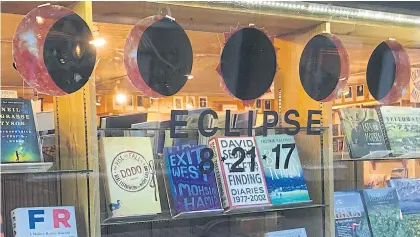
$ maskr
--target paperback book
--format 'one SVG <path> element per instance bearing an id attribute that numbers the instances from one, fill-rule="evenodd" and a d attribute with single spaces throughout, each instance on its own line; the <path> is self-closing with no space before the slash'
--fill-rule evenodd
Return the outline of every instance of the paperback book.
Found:
<path id="1" fill-rule="evenodd" d="M 209 147 L 213 150 L 214 154 L 213 158 L 214 160 L 216 176 L 220 193 L 222 200 L 223 207 L 228 210 L 243 207 L 252 207 L 257 206 L 270 205 L 270 201 L 265 179 L 259 154 L 255 146 L 255 141 L 253 137 L 224 137 L 222 138 L 213 138 L 209 143 Z"/>
<path id="2" fill-rule="evenodd" d="M 42 157 L 40 149 L 39 135 L 36 129 L 33 111 L 32 108 L 31 100 L 23 99 L 3 98 L 1 101 L 1 112 L 0 117 L 1 125 L 0 129 L 1 133 L 1 163 L 26 162 L 42 162 Z"/>
<path id="3" fill-rule="evenodd" d="M 269 232 L 264 234 L 264 237 L 307 237 L 306 231 L 305 228 L 298 228 L 296 229 L 292 229 L 279 231 Z"/>
<path id="4" fill-rule="evenodd" d="M 202 171 L 205 170 L 209 170 L 210 164 L 203 165 L 201 171 L 200 166 L 202 160 L 200 157 L 200 152 L 207 146 L 194 146 L 187 149 L 185 147 L 165 148 L 165 157 L 166 177 L 168 193 L 168 199 L 170 200 L 171 214 L 174 216 L 185 214 L 203 212 L 219 212 L 223 211 L 220 200 L 218 189 L 214 172 L 208 173 Z"/>
<path id="5" fill-rule="evenodd" d="M 78 237 L 77 230 L 75 210 L 73 206 L 58 206 L 56 207 L 39 207 L 19 208 L 12 210 L 12 220 L 13 232 L 15 237 L 43 236 L 56 237 Z"/>
<path id="6" fill-rule="evenodd" d="M 389 148 L 393 151 L 394 155 L 399 155 L 404 154 L 410 152 L 418 152 L 420 149 L 420 109 L 418 108 L 401 107 L 387 106 L 382 106 L 380 109 L 379 115 L 382 121 L 382 125 L 386 131 L 387 139 L 389 146 Z"/>
<path id="7" fill-rule="evenodd" d="M 401 225 L 402 216 L 398 198 L 397 193 L 395 188 L 383 188 L 379 189 L 367 189 L 363 190 L 363 197 L 368 215 L 368 217 L 372 234 L 373 237 L 391 237 L 400 236 L 399 233 Z"/>
<path id="8" fill-rule="evenodd" d="M 335 237 L 371 237 L 370 229 L 369 228 L 367 215 L 365 211 L 362 199 L 359 191 L 347 191 L 343 192 L 334 192 L 334 203 L 335 225 Z"/>
<path id="9" fill-rule="evenodd" d="M 153 215 L 161 212 L 161 208 L 155 169 L 153 153 L 150 138 L 144 137 L 108 137 L 100 139 L 101 165 L 102 173 L 105 174 L 104 182 L 106 198 L 106 204 L 108 208 L 109 217 L 113 218 L 144 215 Z M 139 205 L 139 203 L 147 203 L 147 205 Z"/>
<path id="10" fill-rule="evenodd" d="M 262 160 L 262 165 L 271 202 L 274 205 L 305 202 L 311 202 L 310 197 L 296 146 L 295 141 L 293 136 L 282 134 L 263 137 L 263 136 L 256 137 L 257 148 Z"/>
<path id="11" fill-rule="evenodd" d="M 403 216 L 414 214 L 420 214 L 420 179 L 392 179 L 388 181 L 389 187 L 395 188 L 399 198 L 399 202 Z"/>
<path id="12" fill-rule="evenodd" d="M 351 158 L 359 158 L 369 154 L 370 152 L 375 151 L 381 151 L 388 150 L 385 140 L 384 133 L 383 133 L 379 118 L 375 109 L 365 108 L 346 108 L 344 109 L 340 109 L 339 113 L 347 145 L 349 146 L 350 154 Z"/>

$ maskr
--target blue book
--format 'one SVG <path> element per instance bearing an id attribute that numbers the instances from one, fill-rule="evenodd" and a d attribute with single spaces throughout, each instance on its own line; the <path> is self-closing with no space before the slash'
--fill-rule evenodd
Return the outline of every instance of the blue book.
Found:
<path id="1" fill-rule="evenodd" d="M 256 137 L 256 141 L 262 164 L 271 201 L 273 205 L 285 204 L 303 202 L 311 202 L 298 153 L 293 136 L 282 134 L 264 137 L 260 136 Z M 276 158 L 278 155 L 278 163 Z"/>
<path id="2" fill-rule="evenodd" d="M 202 160 L 200 157 L 201 150 L 207 146 L 192 146 L 188 148 L 185 146 L 180 146 L 178 147 L 172 147 L 164 148 L 165 152 L 165 163 L 167 175 L 168 193 L 172 215 L 176 216 L 180 214 L 184 214 L 201 212 L 205 213 L 211 211 L 221 212 L 222 210 L 220 198 L 214 172 L 207 174 L 200 170 L 200 164 Z M 207 164 L 202 167 L 207 170 L 211 166 Z"/>
<path id="3" fill-rule="evenodd" d="M 27 99 L 1 98 L 1 124 L 0 128 L 1 134 L 1 163 L 24 162 L 41 162 L 42 158 L 40 150 L 39 135 L 36 129 L 33 111 L 31 101 Z"/>
<path id="4" fill-rule="evenodd" d="M 420 214 L 420 179 L 392 179 L 388 181 L 388 186 L 395 188 L 397 192 L 399 198 L 399 202 L 403 216 L 411 214 Z"/>
<path id="5" fill-rule="evenodd" d="M 371 235 L 368 223 L 367 215 L 365 211 L 362 199 L 359 191 L 347 191 L 343 192 L 334 192 L 334 203 L 335 225 L 335 237 L 371 237 Z"/>
<path id="6" fill-rule="evenodd" d="M 368 215 L 368 217 L 373 237 L 393 237 L 400 236 L 399 232 L 401 224 L 402 216 L 397 193 L 395 188 L 383 188 L 379 189 L 369 189 L 363 190 L 363 198 Z"/>

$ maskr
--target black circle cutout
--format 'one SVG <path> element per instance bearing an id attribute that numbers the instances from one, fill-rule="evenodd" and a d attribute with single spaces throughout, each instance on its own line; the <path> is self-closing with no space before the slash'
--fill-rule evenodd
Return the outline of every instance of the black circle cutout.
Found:
<path id="1" fill-rule="evenodd" d="M 137 53 L 137 59 L 138 65 L 142 78 L 148 86 L 158 93 L 167 96 L 175 95 L 185 84 L 192 69 L 193 57 L 192 46 L 186 33 L 179 24 L 167 17 L 155 22 L 146 29 L 141 37 Z"/>
<path id="2" fill-rule="evenodd" d="M 222 53 L 221 60 L 221 73 L 225 84 L 229 91 L 236 97 L 242 100 L 251 100 L 256 99 L 264 94 L 270 87 L 273 81 L 276 71 L 276 53 L 272 43 L 265 33 L 255 28 L 244 28 L 235 32 L 227 41 Z"/>
<path id="3" fill-rule="evenodd" d="M 323 35 L 317 35 L 310 40 L 305 47 L 301 56 L 299 67 L 299 74 L 302 85 L 307 94 L 313 99 L 317 101 L 321 101 L 327 98 L 335 91 L 341 75 L 341 63 L 338 49 L 335 43 L 329 38 Z"/>
<path id="4" fill-rule="evenodd" d="M 390 48 L 386 42 L 383 42 L 377 46 L 371 55 L 368 64 L 366 74 L 368 88 L 371 94 L 375 99 L 379 101 L 386 97 L 391 90 L 395 81 L 396 71 L 396 63 L 395 58 L 393 54 L 393 50 Z"/>
<path id="5" fill-rule="evenodd" d="M 86 84 L 95 66 L 96 54 L 96 50 L 95 46 L 89 43 L 94 38 L 86 22 L 77 14 L 70 14 L 55 22 L 47 34 L 44 45 L 43 54 L 45 65 L 50 76 L 59 88 L 67 93 L 72 93 L 78 90 Z"/>

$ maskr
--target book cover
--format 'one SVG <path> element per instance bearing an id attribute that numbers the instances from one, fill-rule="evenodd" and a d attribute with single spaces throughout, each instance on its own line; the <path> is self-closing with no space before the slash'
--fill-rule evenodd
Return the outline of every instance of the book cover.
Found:
<path id="1" fill-rule="evenodd" d="M 201 113 L 206 110 L 209 110 L 209 108 L 200 108 L 202 109 L 198 109 L 188 110 L 188 115 L 179 116 L 178 115 L 176 119 L 179 121 L 181 120 L 187 122 L 187 126 L 186 126 L 182 128 L 176 128 L 177 132 L 184 132 L 188 134 L 188 137 L 184 138 L 174 138 L 174 146 L 184 145 L 185 144 L 198 145 L 199 137 L 198 124 L 198 120 L 200 116 Z M 206 116 L 204 119 L 203 124 L 209 124 L 209 117 L 211 116 Z"/>
<path id="2" fill-rule="evenodd" d="M 372 151 L 384 150 L 388 150 L 386 144 L 384 135 L 381 126 L 379 118 L 375 109 L 365 108 L 345 108 L 339 110 L 339 113 L 343 130 L 345 138 L 350 150 L 350 156 L 353 158 L 359 158 L 369 154 Z"/>
<path id="3" fill-rule="evenodd" d="M 335 237 L 370 237 L 371 235 L 368 223 L 367 215 L 365 211 L 361 196 L 359 191 L 347 191 L 343 192 L 334 192 L 334 203 L 335 225 Z"/>
<path id="4" fill-rule="evenodd" d="M 298 228 L 296 229 L 283 230 L 281 231 L 268 232 L 264 234 L 264 237 L 307 237 L 307 236 L 305 228 Z"/>
<path id="5" fill-rule="evenodd" d="M 213 138 L 209 143 L 209 147 L 213 150 L 214 154 L 213 159 L 214 159 L 216 176 L 220 194 L 222 199 L 223 207 L 227 209 L 231 209 L 239 207 L 245 207 L 266 205 L 270 204 L 268 192 L 260 157 L 256 147 L 255 141 L 253 137 L 224 137 L 222 138 Z"/>
<path id="6" fill-rule="evenodd" d="M 302 202 L 309 202 L 310 198 L 302 167 L 295 142 L 294 137 L 286 134 L 280 134 L 263 137 L 263 136 L 256 137 L 257 147 L 262 160 L 262 165 L 271 202 L 274 205 Z"/>
<path id="7" fill-rule="evenodd" d="M 41 162 L 42 158 L 40 150 L 39 136 L 35 126 L 34 113 L 33 115 L 31 100 L 23 99 L 3 98 L 1 101 L 1 112 L 0 116 L 1 126 L 0 130 L 1 132 L 1 163 L 22 162 Z"/>
<path id="8" fill-rule="evenodd" d="M 200 152 L 207 146 L 194 146 L 187 149 L 181 147 L 177 148 L 165 148 L 165 162 L 167 177 L 167 186 L 169 186 L 168 195 L 171 201 L 171 209 L 173 216 L 182 213 L 204 211 L 222 211 L 219 193 L 214 172 L 208 174 L 204 173 L 200 170 L 200 164 L 202 160 L 200 157 Z M 206 164 L 201 168 L 209 169 L 210 165 Z"/>
<path id="9" fill-rule="evenodd" d="M 39 207 L 19 208 L 12 210 L 12 220 L 13 232 L 15 237 L 41 236 L 58 237 L 78 237 L 77 230 L 75 210 L 73 206 L 58 206 L 56 207 Z"/>
<path id="10" fill-rule="evenodd" d="M 387 106 L 382 106 L 380 109 L 380 116 L 382 119 L 382 126 L 385 128 L 390 148 L 393 152 L 394 155 L 399 155 L 418 150 L 420 149 L 420 109 L 418 108 L 401 107 Z"/>
<path id="11" fill-rule="evenodd" d="M 160 200 L 159 198 L 153 154 L 150 138 L 144 137 L 109 137 L 100 139 L 101 165 L 102 172 L 105 176 L 104 182 L 107 208 L 110 217 L 119 217 L 143 215 L 153 215 L 161 212 Z M 147 205 L 139 205 L 139 203 L 147 203 Z"/>
<path id="12" fill-rule="evenodd" d="M 399 202 L 403 216 L 411 214 L 420 214 L 420 179 L 392 179 L 387 181 L 390 187 L 395 188 L 399 198 Z"/>
<path id="13" fill-rule="evenodd" d="M 372 232 L 372 236 L 377 237 L 391 237 L 400 236 L 399 232 L 401 225 L 402 216 L 398 198 L 395 188 L 383 188 L 379 189 L 367 189 L 363 190 L 363 198 L 368 215 L 368 218 Z"/>

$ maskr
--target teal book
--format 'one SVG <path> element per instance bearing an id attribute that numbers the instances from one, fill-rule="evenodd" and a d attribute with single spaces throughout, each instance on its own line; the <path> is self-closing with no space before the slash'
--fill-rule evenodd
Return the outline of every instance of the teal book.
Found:
<path id="1" fill-rule="evenodd" d="M 362 199 L 359 191 L 346 191 L 342 192 L 334 192 L 334 203 L 335 225 L 335 237 L 371 237 L 370 229 L 368 223 L 367 215 L 365 211 Z"/>
<path id="2" fill-rule="evenodd" d="M 402 222 L 402 217 L 401 210 L 397 193 L 395 188 L 382 188 L 380 189 L 369 189 L 363 190 L 363 196 L 373 237 L 388 237 L 405 236 L 400 234 Z"/>
<path id="3" fill-rule="evenodd" d="M 294 138 L 293 136 L 282 134 L 263 137 L 261 136 L 256 137 L 256 141 L 258 149 L 262 162 L 263 169 L 271 202 L 274 205 L 304 202 L 311 202 L 307 187 Z"/>
<path id="4" fill-rule="evenodd" d="M 39 137 L 36 129 L 32 107 L 31 100 L 26 99 L 2 98 L 1 101 L 1 130 L 1 163 L 26 162 L 42 162 L 42 157 L 40 151 Z"/>

